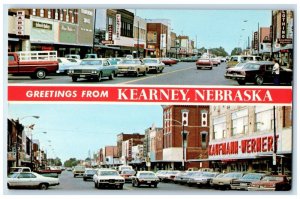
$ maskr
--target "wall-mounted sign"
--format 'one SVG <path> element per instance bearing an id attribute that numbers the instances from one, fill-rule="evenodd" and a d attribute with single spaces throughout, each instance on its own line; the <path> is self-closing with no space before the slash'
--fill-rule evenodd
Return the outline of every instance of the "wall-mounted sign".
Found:
<path id="1" fill-rule="evenodd" d="M 33 21 L 32 24 L 33 24 L 33 28 L 37 28 L 49 30 L 52 30 L 52 24 L 43 23 L 41 22 Z"/>
<path id="2" fill-rule="evenodd" d="M 114 44 L 114 41 L 112 40 L 102 40 L 101 43 L 104 44 Z"/>
<path id="3" fill-rule="evenodd" d="M 286 12 L 286 10 L 282 10 L 281 13 L 281 39 L 286 39 L 286 34 L 287 34 L 286 30 L 288 29 L 286 29 L 287 25 Z"/>
<path id="4" fill-rule="evenodd" d="M 25 31 L 25 11 L 17 11 L 16 22 L 16 35 L 24 35 Z"/>
<path id="5" fill-rule="evenodd" d="M 121 14 L 116 14 L 116 39 L 119 40 L 121 35 Z"/>
<path id="6" fill-rule="evenodd" d="M 278 42 L 278 43 L 283 44 L 292 44 L 292 38 L 290 38 L 280 39 L 279 37 Z"/>
<path id="7" fill-rule="evenodd" d="M 77 41 L 77 28 L 76 26 L 72 24 L 66 23 L 61 22 L 59 26 L 60 27 L 59 36 L 59 41 L 62 42 L 67 43 L 71 43 L 75 44 Z"/>

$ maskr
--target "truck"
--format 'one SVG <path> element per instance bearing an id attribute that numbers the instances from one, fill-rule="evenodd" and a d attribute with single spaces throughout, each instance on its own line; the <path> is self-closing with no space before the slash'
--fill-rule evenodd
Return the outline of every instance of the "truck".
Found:
<path id="1" fill-rule="evenodd" d="M 58 167 L 48 166 L 44 169 L 42 169 L 35 171 L 38 173 L 44 176 L 49 177 L 53 177 L 58 178 L 58 175 L 61 174 L 62 170 Z"/>
<path id="2" fill-rule="evenodd" d="M 8 74 L 24 76 L 22 75 L 28 75 L 33 79 L 45 79 L 46 75 L 52 73 L 56 73 L 57 70 L 59 65 L 57 59 L 57 52 L 55 51 L 22 51 L 18 52 L 9 52 L 8 55 Z"/>

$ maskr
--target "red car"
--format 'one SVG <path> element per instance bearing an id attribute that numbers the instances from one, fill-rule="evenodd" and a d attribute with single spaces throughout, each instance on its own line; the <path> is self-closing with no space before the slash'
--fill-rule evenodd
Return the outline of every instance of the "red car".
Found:
<path id="1" fill-rule="evenodd" d="M 177 61 L 169 58 L 162 58 L 161 61 L 163 63 L 166 65 L 169 65 L 170 66 L 174 64 L 177 64 Z"/>
<path id="2" fill-rule="evenodd" d="M 213 64 L 211 60 L 209 59 L 204 59 L 200 58 L 202 59 L 197 60 L 196 65 L 197 69 L 207 68 L 211 70 L 212 70 L 213 66 Z"/>
<path id="3" fill-rule="evenodd" d="M 288 191 L 291 189 L 291 185 L 286 175 L 268 175 L 264 177 L 263 177 L 260 181 L 252 182 L 250 186 L 248 187 L 248 191 Z"/>
<path id="4" fill-rule="evenodd" d="M 125 169 L 121 171 L 120 176 L 122 176 L 125 180 L 125 182 L 130 181 L 132 181 L 132 177 L 136 174 L 135 170 L 134 170 Z"/>

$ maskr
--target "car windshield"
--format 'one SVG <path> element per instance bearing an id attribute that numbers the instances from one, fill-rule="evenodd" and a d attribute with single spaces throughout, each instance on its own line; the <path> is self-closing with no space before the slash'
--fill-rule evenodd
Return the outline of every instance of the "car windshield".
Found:
<path id="1" fill-rule="evenodd" d="M 247 174 L 240 179 L 258 179 L 259 180 L 263 174 Z"/>
<path id="2" fill-rule="evenodd" d="M 123 169 L 122 174 L 126 174 L 133 175 L 135 174 L 135 171 L 133 170 L 124 170 Z"/>
<path id="3" fill-rule="evenodd" d="M 152 59 L 144 59 L 144 63 L 158 63 L 158 60 Z"/>
<path id="4" fill-rule="evenodd" d="M 238 178 L 242 177 L 242 174 L 240 173 L 229 173 L 225 175 L 224 174 L 224 178 Z"/>
<path id="5" fill-rule="evenodd" d="M 138 60 L 124 60 L 123 59 L 122 64 L 139 64 L 142 63 Z"/>
<path id="6" fill-rule="evenodd" d="M 86 173 L 89 174 L 95 174 L 96 172 L 96 170 L 86 170 Z"/>
<path id="7" fill-rule="evenodd" d="M 118 176 L 119 175 L 117 171 L 102 171 L 101 170 L 100 175 L 105 176 Z"/>
<path id="8" fill-rule="evenodd" d="M 140 173 L 139 176 L 142 177 L 153 177 L 156 175 L 153 173 Z"/>
<path id="9" fill-rule="evenodd" d="M 83 60 L 80 65 L 102 65 L 102 60 Z"/>
<path id="10" fill-rule="evenodd" d="M 263 178 L 262 181 L 283 181 L 283 177 L 277 176 L 267 176 Z"/>
<path id="11" fill-rule="evenodd" d="M 257 70 L 261 67 L 260 66 L 259 64 L 248 64 L 243 67 L 245 69 Z"/>
<path id="12" fill-rule="evenodd" d="M 214 177 L 216 175 L 213 173 L 204 173 L 203 176 L 206 177 Z"/>

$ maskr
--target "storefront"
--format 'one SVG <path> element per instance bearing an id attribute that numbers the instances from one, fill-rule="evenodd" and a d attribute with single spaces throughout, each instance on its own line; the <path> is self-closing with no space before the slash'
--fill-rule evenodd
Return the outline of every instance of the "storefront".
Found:
<path id="1" fill-rule="evenodd" d="M 211 162 L 212 168 L 216 171 L 222 172 L 224 171 L 228 172 L 233 171 L 256 171 L 273 172 L 274 168 L 273 161 L 273 144 L 274 136 L 272 132 L 267 134 L 259 135 L 227 140 L 219 141 L 214 141 L 209 144 L 209 158 L 208 158 Z M 286 141 L 289 136 L 281 136 L 287 134 L 291 134 L 291 132 L 286 131 L 276 135 L 276 144 L 277 148 L 276 157 L 276 168 L 278 173 L 290 173 L 292 164 L 291 157 L 291 142 Z"/>

